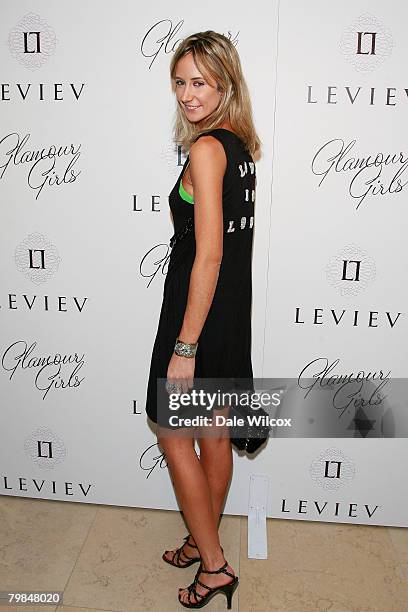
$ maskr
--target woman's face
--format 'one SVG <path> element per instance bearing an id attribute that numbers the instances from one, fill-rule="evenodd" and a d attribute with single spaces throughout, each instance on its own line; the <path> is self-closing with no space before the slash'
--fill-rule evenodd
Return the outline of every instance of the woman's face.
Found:
<path id="1" fill-rule="evenodd" d="M 175 89 L 177 100 L 186 116 L 189 121 L 197 124 L 202 128 L 205 124 L 205 119 L 216 109 L 220 102 L 220 93 L 217 89 L 215 80 L 208 81 L 204 78 L 194 62 L 191 51 L 179 60 L 176 66 L 175 77 Z"/>

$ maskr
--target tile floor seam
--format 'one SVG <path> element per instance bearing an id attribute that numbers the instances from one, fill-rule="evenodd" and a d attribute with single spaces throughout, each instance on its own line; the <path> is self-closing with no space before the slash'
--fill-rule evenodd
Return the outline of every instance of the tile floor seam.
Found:
<path id="1" fill-rule="evenodd" d="M 98 515 L 99 512 L 101 508 L 98 505 L 96 510 L 94 518 L 91 523 L 89 527 L 88 531 L 85 537 L 77 555 L 74 563 L 70 573 L 68 577 L 63 590 L 63 594 L 64 594 L 67 587 L 74 571 L 83 549 L 89 537 L 89 535 Z M 113 612 L 121 612 L 119 611 L 110 611 Z M 75 606 L 70 606 L 73 607 Z"/>

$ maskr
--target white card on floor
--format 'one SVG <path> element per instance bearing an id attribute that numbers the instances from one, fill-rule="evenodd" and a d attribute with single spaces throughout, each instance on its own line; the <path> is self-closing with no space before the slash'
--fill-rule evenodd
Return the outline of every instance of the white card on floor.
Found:
<path id="1" fill-rule="evenodd" d="M 268 497 L 268 491 L 269 479 L 267 475 L 259 474 L 254 474 L 250 476 L 249 487 L 248 529 L 248 558 L 267 559 L 267 541 L 266 516 Z"/>

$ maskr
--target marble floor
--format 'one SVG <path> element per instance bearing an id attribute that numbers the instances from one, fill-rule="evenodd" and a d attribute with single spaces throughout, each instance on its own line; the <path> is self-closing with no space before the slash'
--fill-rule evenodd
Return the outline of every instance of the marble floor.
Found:
<path id="1" fill-rule="evenodd" d="M 198 565 L 182 570 L 166 565 L 161 559 L 162 550 L 179 546 L 186 531 L 180 512 L 138 509 L 43 500 L 0 495 L 0 589 L 63 590 L 63 605 L 58 606 L 58 610 L 69 612 L 92 610 L 168 612 L 184 610 L 177 600 L 178 586 L 187 586 L 194 577 Z M 255 560 L 247 558 L 247 521 L 245 517 L 224 516 L 220 528 L 221 540 L 226 557 L 241 580 L 234 595 L 232 610 L 243 612 L 408 612 L 408 529 L 268 519 L 268 560 Z M 220 593 L 204 608 L 209 611 L 227 610 L 226 599 Z M 1 606 L 0 610 L 53 611 L 55 606 L 8 606 Z"/>

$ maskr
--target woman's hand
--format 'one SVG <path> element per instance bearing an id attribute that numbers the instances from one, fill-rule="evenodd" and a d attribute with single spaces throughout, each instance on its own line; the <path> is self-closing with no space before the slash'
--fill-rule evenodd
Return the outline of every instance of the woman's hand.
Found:
<path id="1" fill-rule="evenodd" d="M 167 375 L 167 381 L 170 383 L 174 383 L 180 385 L 180 393 L 188 392 L 189 388 L 193 388 L 195 365 L 195 357 L 186 357 L 180 356 L 175 353 L 173 353 L 168 366 Z"/>

